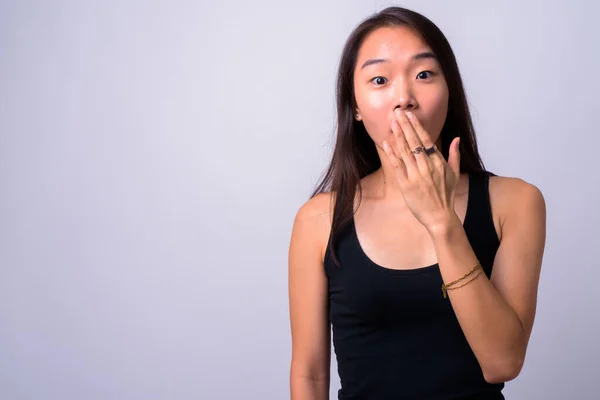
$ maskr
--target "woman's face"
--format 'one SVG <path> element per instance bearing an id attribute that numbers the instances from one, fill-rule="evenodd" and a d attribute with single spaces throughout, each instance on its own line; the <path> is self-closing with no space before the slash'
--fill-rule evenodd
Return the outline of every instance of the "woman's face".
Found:
<path id="1" fill-rule="evenodd" d="M 392 134 L 391 122 L 394 117 L 394 110 L 398 105 L 403 109 L 410 110 L 415 114 L 429 134 L 433 142 L 437 142 L 447 114 L 449 93 L 440 65 L 428 46 L 413 31 L 406 27 L 384 27 L 371 32 L 360 47 L 354 72 L 355 99 L 357 106 L 355 118 L 363 122 L 368 133 L 380 149 L 384 140 Z"/>

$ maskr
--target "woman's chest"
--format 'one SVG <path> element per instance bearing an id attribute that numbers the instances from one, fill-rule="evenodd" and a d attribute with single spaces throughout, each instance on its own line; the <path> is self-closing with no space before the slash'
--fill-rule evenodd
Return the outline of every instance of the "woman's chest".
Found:
<path id="1" fill-rule="evenodd" d="M 358 323 L 371 326 L 384 326 L 398 324 L 408 325 L 416 322 L 420 323 L 453 317 L 454 313 L 449 301 L 444 298 L 441 290 L 442 280 L 438 266 L 434 265 L 412 271 L 384 271 L 360 258 L 355 258 L 352 263 L 343 263 L 339 269 L 329 273 L 329 298 L 332 320 L 334 324 Z"/>

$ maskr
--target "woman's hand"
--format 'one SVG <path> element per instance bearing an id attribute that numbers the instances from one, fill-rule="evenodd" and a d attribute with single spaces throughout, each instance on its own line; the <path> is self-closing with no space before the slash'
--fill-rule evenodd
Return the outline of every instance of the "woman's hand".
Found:
<path id="1" fill-rule="evenodd" d="M 402 111 L 398 107 L 395 111 L 396 118 L 392 122 L 392 136 L 383 143 L 384 150 L 391 164 L 395 169 L 397 179 L 407 205 L 414 215 L 427 229 L 431 233 L 452 223 L 457 217 L 454 208 L 454 200 L 456 189 L 460 175 L 460 167 L 459 138 L 455 138 L 450 146 L 448 163 L 438 150 L 428 156 L 424 151 L 416 153 L 412 152 L 418 147 L 431 148 L 434 144 L 429 135 L 414 114 Z"/>

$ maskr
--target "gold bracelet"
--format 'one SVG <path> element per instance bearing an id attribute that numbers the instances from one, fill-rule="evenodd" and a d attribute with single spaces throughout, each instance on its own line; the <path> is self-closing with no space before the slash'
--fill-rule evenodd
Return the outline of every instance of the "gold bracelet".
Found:
<path id="1" fill-rule="evenodd" d="M 461 277 L 452 282 L 449 283 L 444 286 L 447 287 L 448 287 L 453 285 L 464 279 L 468 276 L 470 275 L 479 268 L 481 267 L 481 266 L 480 262 L 478 262 L 473 269 Z"/>
<path id="2" fill-rule="evenodd" d="M 477 269 L 482 268 L 480 263 L 478 260 L 478 262 L 472 270 L 465 274 L 461 277 L 447 284 L 442 283 L 442 291 L 445 299 L 447 296 L 447 290 L 452 286 L 468 277 L 470 275 L 474 273 Z"/>
<path id="3" fill-rule="evenodd" d="M 461 288 L 472 282 L 483 273 L 481 271 L 477 273 L 473 278 L 459 286 L 453 287 L 445 287 L 443 290 L 444 299 L 448 298 L 447 297 L 447 290 L 452 290 Z"/>

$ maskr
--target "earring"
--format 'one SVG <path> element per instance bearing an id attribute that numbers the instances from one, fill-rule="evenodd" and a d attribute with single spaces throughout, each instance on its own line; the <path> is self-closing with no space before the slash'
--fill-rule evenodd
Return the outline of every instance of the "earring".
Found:
<path id="1" fill-rule="evenodd" d="M 355 114 L 356 119 L 360 119 L 360 114 L 358 113 Z"/>

